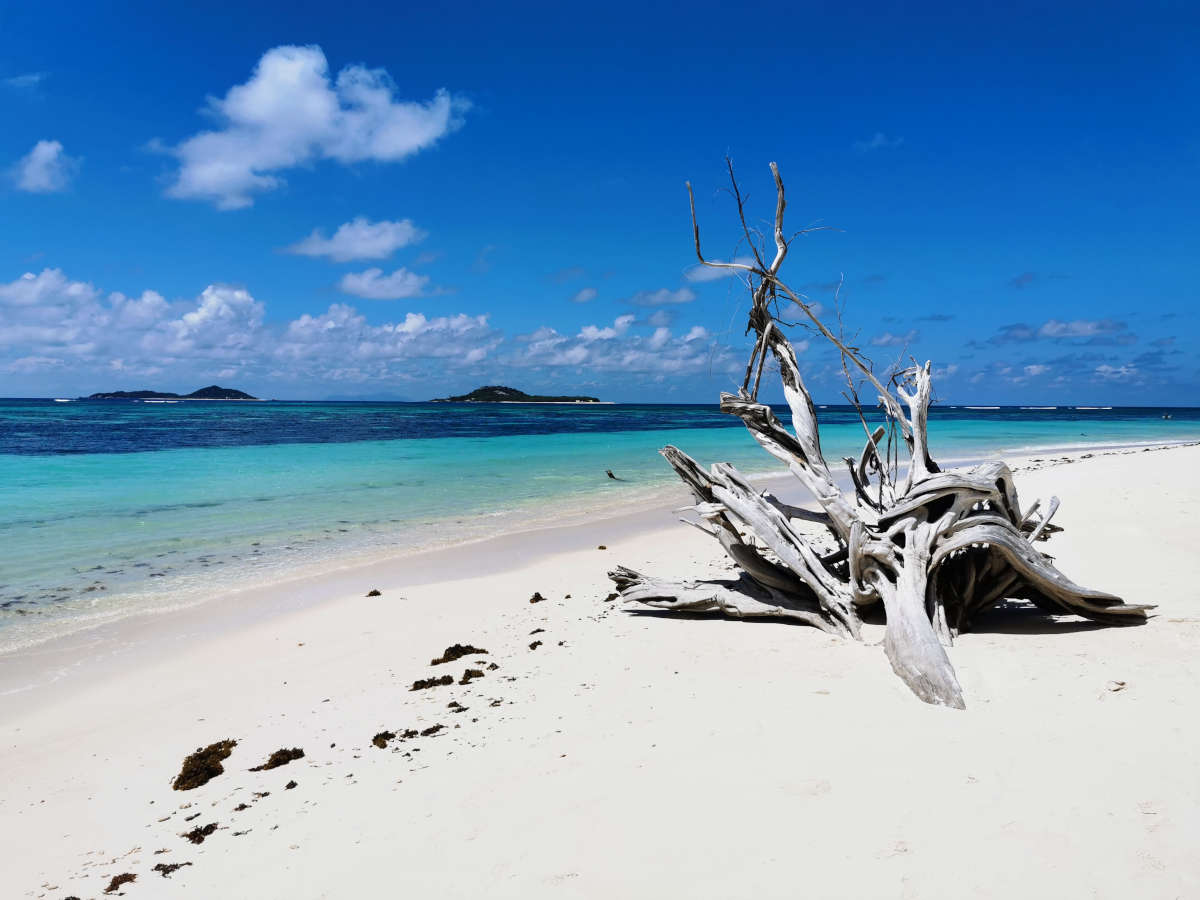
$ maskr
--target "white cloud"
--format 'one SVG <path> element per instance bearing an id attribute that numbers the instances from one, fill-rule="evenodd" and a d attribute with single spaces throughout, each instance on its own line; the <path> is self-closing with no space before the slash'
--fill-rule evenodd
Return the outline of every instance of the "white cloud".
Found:
<path id="1" fill-rule="evenodd" d="M 654 291 L 641 291 L 630 297 L 628 302 L 634 305 L 651 307 L 684 304 L 689 303 L 696 299 L 695 293 L 686 287 L 673 291 L 665 288 Z"/>
<path id="2" fill-rule="evenodd" d="M 2 83 L 6 87 L 18 90 L 23 90 L 30 91 L 35 90 L 46 77 L 46 73 L 28 73 L 10 77 L 3 79 Z"/>
<path id="3" fill-rule="evenodd" d="M 575 303 L 587 303 L 594 299 L 598 296 L 598 292 L 595 288 L 587 287 L 578 291 L 570 300 Z"/>
<path id="4" fill-rule="evenodd" d="M 1042 325 L 1037 332 L 1037 337 L 1054 339 L 1065 338 L 1086 338 L 1106 335 L 1125 330 L 1125 324 L 1108 320 L 1081 320 L 1063 321 L 1052 319 Z"/>
<path id="5" fill-rule="evenodd" d="M 691 283 L 700 283 L 718 280 L 736 275 L 743 276 L 748 273 L 733 269 L 718 268 L 697 264 L 684 271 L 684 278 Z M 755 260 L 751 257 L 735 257 L 731 262 L 743 265 L 755 265 Z"/>
<path id="6" fill-rule="evenodd" d="M 1094 372 L 1096 376 L 1102 380 L 1109 381 L 1129 381 L 1138 377 L 1140 373 L 1136 366 L 1129 364 L 1124 364 L 1117 366 L 1106 364 L 1101 364 L 1095 368 Z"/>
<path id="7" fill-rule="evenodd" d="M 79 166 L 79 160 L 66 155 L 62 144 L 55 140 L 42 140 L 37 142 L 30 152 L 20 159 L 13 170 L 12 174 L 18 189 L 29 193 L 50 193 L 65 191 Z"/>
<path id="8" fill-rule="evenodd" d="M 1043 364 L 1031 364 L 1023 367 L 1023 370 L 1026 376 L 1031 377 L 1037 377 L 1050 371 L 1050 366 Z"/>
<path id="9" fill-rule="evenodd" d="M 884 133 L 877 131 L 868 140 L 858 140 L 853 143 L 853 148 L 856 152 L 865 153 L 877 150 L 894 148 L 900 146 L 905 140 L 901 137 L 890 138 Z"/>
<path id="10" fill-rule="evenodd" d="M 429 281 L 429 276 L 415 273 L 402 267 L 386 276 L 381 269 L 373 267 L 360 273 L 347 273 L 339 282 L 339 288 L 342 292 L 368 299 L 381 300 L 401 299 L 419 296 Z"/>
<path id="11" fill-rule="evenodd" d="M 426 103 L 395 100 L 395 86 L 385 70 L 348 65 L 331 80 L 327 61 L 320 46 L 279 46 L 264 53 L 248 82 L 232 87 L 223 98 L 209 98 L 206 111 L 221 124 L 217 130 L 200 132 L 168 151 L 178 159 L 181 167 L 167 192 L 170 197 L 210 200 L 223 210 L 251 206 L 254 194 L 277 189 L 283 182 L 280 172 L 327 158 L 345 164 L 364 161 L 396 162 L 434 144 L 438 139 L 460 127 L 469 103 L 441 89 Z"/>
<path id="12" fill-rule="evenodd" d="M 396 250 L 421 241 L 426 237 L 426 233 L 415 226 L 411 220 L 369 222 L 367 218 L 360 216 L 349 222 L 340 225 L 331 238 L 325 238 L 317 228 L 307 237 L 285 249 L 289 253 L 314 257 L 325 257 L 338 262 L 372 259 L 384 259 L 392 255 Z"/>
<path id="13" fill-rule="evenodd" d="M 911 329 L 908 333 L 898 335 L 888 332 L 871 339 L 870 343 L 875 346 L 888 347 L 900 347 L 909 345 L 919 337 L 918 331 Z"/>
<path id="14" fill-rule="evenodd" d="M 675 337 L 667 326 L 659 326 L 648 336 L 634 333 L 630 328 L 640 324 L 630 314 L 617 318 L 610 327 L 586 326 L 574 337 L 567 336 L 550 327 L 544 326 L 517 339 L 525 348 L 505 358 L 505 362 L 512 367 L 569 367 L 607 372 L 673 375 L 736 370 L 740 364 L 728 348 L 710 345 L 708 332 L 700 326 L 692 327 L 683 338 Z"/>
<path id="15" fill-rule="evenodd" d="M 500 336 L 490 328 L 487 316 L 456 315 L 430 318 L 418 313 L 408 313 L 402 321 L 373 326 L 353 306 L 333 303 L 325 313 L 315 316 L 306 314 L 291 322 L 278 340 L 274 353 L 280 360 L 298 360 L 308 365 L 315 360 L 319 371 L 332 380 L 354 381 L 397 374 L 396 365 L 420 359 L 450 359 L 468 366 L 482 361 L 500 341 Z"/>
<path id="16" fill-rule="evenodd" d="M 210 285 L 201 292 L 196 308 L 165 324 L 161 348 L 171 355 L 190 356 L 200 354 L 212 358 L 223 358 L 254 349 L 264 316 L 264 307 L 244 288 L 222 285 Z M 149 343 L 157 345 L 159 337 L 155 334 Z"/>
<path id="17" fill-rule="evenodd" d="M 490 327 L 487 316 L 450 315 L 430 318 L 414 312 L 397 321 L 372 326 L 353 306 L 336 303 L 319 315 L 304 315 L 282 325 L 267 324 L 265 307 L 244 287 L 211 284 L 192 300 L 170 302 L 152 290 L 133 297 L 116 292 L 105 296 L 91 284 L 71 280 L 59 270 L 47 269 L 0 285 L 0 374 L 31 376 L 53 371 L 88 377 L 88 384 L 120 376 L 120 386 L 156 387 L 144 380 L 168 373 L 174 381 L 193 380 L 198 384 L 233 379 L 317 380 L 359 382 L 374 379 L 406 379 L 424 361 L 441 361 L 435 374 L 443 374 L 447 360 L 464 367 L 481 363 L 501 341 L 501 335 Z"/>
<path id="18" fill-rule="evenodd" d="M 956 364 L 949 364 L 942 367 L 933 367 L 931 373 L 933 379 L 938 379 L 951 377 L 959 371 L 959 366 Z"/>
<path id="19" fill-rule="evenodd" d="M 587 342 L 609 339 L 626 333 L 635 320 L 635 316 L 627 314 L 616 318 L 612 326 L 600 328 L 594 325 L 587 325 L 582 328 L 579 334 L 580 339 Z"/>

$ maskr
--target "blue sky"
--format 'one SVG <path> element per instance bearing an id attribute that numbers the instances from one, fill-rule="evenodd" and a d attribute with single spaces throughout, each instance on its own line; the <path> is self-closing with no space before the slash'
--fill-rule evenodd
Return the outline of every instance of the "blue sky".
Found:
<path id="1" fill-rule="evenodd" d="M 7 5 L 0 14 L 0 210 L 0 396 L 39 396 L 146 387 L 186 390 L 215 381 L 276 398 L 371 397 L 428 398 L 489 383 L 626 400 L 713 401 L 743 363 L 744 293 L 732 279 L 693 280 L 685 179 L 694 182 L 707 251 L 721 258 L 742 253 L 724 185 L 724 155 L 732 155 L 757 217 L 771 214 L 770 160 L 778 161 L 789 188 L 791 225 L 836 225 L 797 241 L 783 275 L 828 310 L 840 277 L 846 326 L 881 368 L 904 354 L 936 362 L 938 396 L 947 403 L 1200 403 L 1196 211 L 1200 209 L 1199 12 L 1185 4 L 923 5 L 797 6 L 531 5 L 226 4 L 188 11 L 173 4 L 43 4 Z M 794 337 L 817 399 L 839 400 L 836 358 L 801 332 Z"/>

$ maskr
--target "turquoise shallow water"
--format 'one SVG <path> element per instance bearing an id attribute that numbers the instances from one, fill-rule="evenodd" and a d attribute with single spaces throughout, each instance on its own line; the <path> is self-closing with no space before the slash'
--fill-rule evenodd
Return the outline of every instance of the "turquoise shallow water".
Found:
<path id="1" fill-rule="evenodd" d="M 655 451 L 668 442 L 679 445 L 704 463 L 727 460 L 750 472 L 779 471 L 740 426 L 708 407 L 616 406 L 596 408 L 406 404 L 182 404 L 167 408 L 131 403 L 54 404 L 46 401 L 0 401 L 0 650 L 139 611 L 191 604 L 221 587 L 267 581 L 331 561 L 407 550 L 556 522 L 583 511 L 614 511 L 659 497 L 676 479 Z M 1200 439 L 1200 411 L 1109 410 L 946 410 L 937 411 L 930 425 L 934 454 L 943 460 L 1038 448 Z M 821 409 L 826 457 L 856 456 L 864 438 L 861 425 L 844 409 Z M 610 468 L 623 480 L 605 477 Z"/>

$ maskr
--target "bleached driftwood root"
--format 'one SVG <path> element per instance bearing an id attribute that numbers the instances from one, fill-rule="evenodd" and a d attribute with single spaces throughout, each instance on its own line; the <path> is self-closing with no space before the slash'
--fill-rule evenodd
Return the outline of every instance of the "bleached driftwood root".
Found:
<path id="1" fill-rule="evenodd" d="M 732 582 L 660 580 L 620 567 L 609 573 L 624 600 L 666 610 L 716 611 L 735 618 L 769 617 L 809 624 L 831 634 L 860 639 L 859 609 L 881 603 L 886 617 L 885 653 L 897 675 L 925 702 L 961 708 L 966 704 L 945 648 L 980 614 L 1008 597 L 1028 600 L 1049 613 L 1078 615 L 1108 624 L 1142 622 L 1151 606 L 1125 604 L 1119 597 L 1073 584 L 1035 545 L 1061 529 L 1049 522 L 1060 504 L 1057 497 L 1021 510 L 1010 470 L 1003 462 L 986 462 L 962 473 L 942 472 L 930 454 L 927 427 L 933 387 L 929 362 L 877 378 L 870 363 L 822 323 L 804 297 L 792 291 L 777 277 L 790 243 L 783 230 L 786 193 L 776 165 L 771 165 L 777 192 L 774 236 L 775 254 L 770 264 L 746 224 L 737 182 L 732 189 L 754 264 L 710 262 L 703 257 L 692 201 L 696 253 L 703 265 L 735 269 L 745 276 L 753 296 L 747 332 L 756 336 L 742 388 L 721 395 L 720 410 L 739 417 L 762 448 L 782 462 L 818 502 L 819 512 L 794 508 L 753 487 L 731 464 L 717 463 L 707 470 L 680 449 L 669 445 L 660 452 L 694 494 L 694 524 L 715 538 L 742 573 Z M 852 401 L 858 407 L 856 377 L 877 396 L 884 423 L 871 432 L 863 415 L 866 443 L 858 461 L 846 458 L 853 490 L 844 494 L 823 456 L 815 408 L 778 314 L 779 302 L 793 302 L 813 328 L 841 352 Z M 791 419 L 791 431 L 756 396 L 768 356 L 778 370 Z M 822 526 L 830 544 L 823 549 L 810 532 L 813 524 Z M 909 462 L 901 466 L 897 449 L 903 445 Z"/>

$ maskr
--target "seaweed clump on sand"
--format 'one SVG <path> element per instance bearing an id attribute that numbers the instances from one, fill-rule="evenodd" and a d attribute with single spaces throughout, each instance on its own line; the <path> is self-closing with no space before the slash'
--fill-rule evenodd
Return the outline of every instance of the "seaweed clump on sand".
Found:
<path id="1" fill-rule="evenodd" d="M 533 604 L 545 601 L 547 599 L 539 592 L 535 592 L 530 599 L 529 603 Z"/>
<path id="2" fill-rule="evenodd" d="M 285 790 L 290 790 L 295 788 L 299 785 L 296 781 L 292 780 L 285 785 Z"/>
<path id="3" fill-rule="evenodd" d="M 107 888 L 105 888 L 104 893 L 114 893 L 118 891 L 120 887 L 127 883 L 134 882 L 137 876 L 132 873 L 125 873 L 113 876 Z"/>
<path id="4" fill-rule="evenodd" d="M 445 726 L 440 724 L 436 724 L 421 731 L 419 736 L 427 737 L 432 736 L 443 730 Z"/>
<path id="5" fill-rule="evenodd" d="M 529 650 L 536 650 L 543 643 L 540 639 L 529 644 Z"/>
<path id="6" fill-rule="evenodd" d="M 440 678 L 418 679 L 412 685 L 409 691 L 415 691 L 454 684 L 454 679 L 452 675 L 447 675 Z"/>
<path id="7" fill-rule="evenodd" d="M 381 731 L 372 737 L 372 744 L 378 748 L 382 749 L 386 749 L 389 741 L 396 737 L 396 733 L 389 731 Z"/>
<path id="8" fill-rule="evenodd" d="M 214 822 L 204 826 L 198 826 L 191 831 L 183 834 L 182 836 L 193 844 L 202 844 L 206 838 L 215 832 L 219 826 Z"/>
<path id="9" fill-rule="evenodd" d="M 190 790 L 203 785 L 224 772 L 222 761 L 229 757 L 238 741 L 231 739 L 226 739 L 196 750 L 184 759 L 179 773 L 173 783 L 173 790 Z"/>
<path id="10" fill-rule="evenodd" d="M 152 870 L 158 872 L 164 878 L 168 877 L 180 868 L 193 865 L 191 862 L 184 862 L 180 863 L 162 863 L 156 864 Z"/>
<path id="11" fill-rule="evenodd" d="M 250 771 L 261 771 L 274 769 L 287 764 L 297 759 L 303 758 L 305 754 L 302 748 L 282 748 L 273 752 L 269 757 L 266 762 L 258 766 L 250 768 Z"/>
<path id="12" fill-rule="evenodd" d="M 458 684 L 465 685 L 476 679 L 484 677 L 484 672 L 480 669 L 467 668 Z"/>
<path id="13" fill-rule="evenodd" d="M 489 654 L 486 649 L 477 648 L 469 644 L 454 644 L 446 649 L 441 657 L 431 660 L 431 665 L 437 665 L 452 662 L 469 655 L 484 654 Z"/>
<path id="14" fill-rule="evenodd" d="M 377 589 L 373 589 L 366 594 L 367 598 L 374 597 L 382 596 L 382 592 Z"/>

